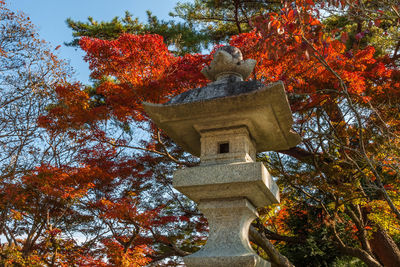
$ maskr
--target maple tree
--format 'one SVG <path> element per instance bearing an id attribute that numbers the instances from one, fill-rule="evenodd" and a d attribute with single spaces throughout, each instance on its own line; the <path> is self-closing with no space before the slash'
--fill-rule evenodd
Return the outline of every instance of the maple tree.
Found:
<path id="1" fill-rule="evenodd" d="M 53 50 L 43 41 L 39 39 L 34 26 L 24 14 L 8 10 L 6 2 L 0 1 L 1 32 L 0 37 L 0 62 L 1 70 L 0 109 L 1 141 L 0 164 L 0 205 L 1 209 L 0 224 L 0 265 L 5 266 L 105 266 L 112 264 L 118 266 L 142 266 L 150 261 L 151 250 L 142 234 L 150 223 L 161 225 L 160 218 L 154 215 L 159 213 L 159 208 L 155 206 L 145 211 L 138 206 L 139 197 L 126 184 L 137 182 L 131 177 L 146 175 L 136 161 L 119 158 L 118 162 L 113 161 L 117 151 L 111 148 L 89 150 L 73 131 L 49 131 L 39 126 L 47 121 L 43 115 L 47 110 L 55 108 L 54 104 L 57 100 L 57 94 L 69 85 L 71 71 L 67 65 L 56 57 Z"/>
<path id="2" fill-rule="evenodd" d="M 395 266 L 399 264 L 399 250 L 394 239 L 398 238 L 397 226 L 399 217 L 397 189 L 399 158 L 398 131 L 398 109 L 399 89 L 398 68 L 393 57 L 387 55 L 375 56 L 375 47 L 362 45 L 361 40 L 346 47 L 347 31 L 327 34 L 321 23 L 316 19 L 312 1 L 296 2 L 302 7 L 285 5 L 280 14 L 271 13 L 255 22 L 257 30 L 244 36 L 235 37 L 231 43 L 244 49 L 244 54 L 259 61 L 256 77 L 261 77 L 266 83 L 282 79 L 287 87 L 292 109 L 296 117 L 295 128 L 303 137 L 303 145 L 265 158 L 270 168 L 284 186 L 283 194 L 291 201 L 280 213 L 287 225 L 280 230 L 287 235 L 280 236 L 265 228 L 263 234 L 269 238 L 301 244 L 301 236 L 309 236 L 314 243 L 323 244 L 325 239 L 332 240 L 333 247 L 343 253 L 360 259 L 370 266 Z M 295 217 L 300 225 L 288 227 Z M 307 244 L 310 251 L 318 251 L 313 244 Z M 317 264 L 301 260 L 301 264 Z M 347 5 L 344 0 L 336 5 Z M 291 238 L 285 239 L 288 234 Z"/>
<path id="3" fill-rule="evenodd" d="M 209 39 L 206 33 L 196 31 L 194 24 L 190 24 L 178 22 L 171 20 L 168 21 L 160 20 L 149 11 L 147 11 L 147 23 L 143 23 L 139 22 L 138 18 L 133 18 L 129 12 L 126 12 L 124 17 L 120 18 L 116 17 L 112 20 L 108 22 L 98 22 L 91 17 L 89 17 L 87 22 L 75 21 L 71 19 L 67 19 L 67 24 L 73 31 L 74 39 L 66 45 L 75 46 L 79 46 L 80 37 L 94 37 L 106 40 L 112 40 L 116 39 L 122 34 L 126 33 L 137 34 L 155 33 L 164 37 L 164 42 L 170 45 L 173 45 L 176 53 L 182 53 L 199 52 L 203 46 L 207 46 Z"/>
<path id="4" fill-rule="evenodd" d="M 179 5 L 179 15 L 195 22 L 197 18 L 207 22 L 208 11 L 219 8 L 216 17 L 208 19 L 214 29 L 213 41 L 226 40 L 241 49 L 245 57 L 258 60 L 252 77 L 266 84 L 280 80 L 284 81 L 295 120 L 294 129 L 302 136 L 303 142 L 295 148 L 258 155 L 279 182 L 283 202 L 278 207 L 266 207 L 250 229 L 251 240 L 256 251 L 278 266 L 316 266 L 355 262 L 375 266 L 398 266 L 400 262 L 399 239 L 399 123 L 400 75 L 398 65 L 397 33 L 392 28 L 399 20 L 398 13 L 399 5 L 368 1 L 301 1 L 285 2 L 279 7 L 260 9 L 267 2 L 235 1 L 237 8 L 226 1 L 196 1 L 194 5 Z M 197 50 L 205 40 L 199 38 L 184 44 L 182 50 L 172 52 L 168 49 L 169 41 L 143 30 L 108 32 L 104 37 L 100 26 L 92 24 L 88 36 L 80 39 L 79 44 L 86 54 L 95 83 L 91 86 L 63 81 L 52 84 L 48 93 L 52 100 L 35 118 L 51 138 L 66 138 L 60 144 L 76 147 L 71 154 L 33 162 L 31 167 L 2 181 L 3 220 L 0 225 L 9 242 L 2 246 L 2 260 L 6 263 L 25 265 L 106 266 L 142 266 L 148 263 L 178 265 L 181 257 L 192 253 L 205 243 L 207 228 L 205 220 L 190 201 L 171 188 L 172 173 L 175 168 L 194 166 L 199 161 L 183 151 L 149 121 L 140 104 L 144 101 L 163 103 L 179 93 L 208 83 L 200 73 L 201 68 L 211 60 L 209 55 L 183 53 Z M 377 41 L 371 32 L 387 33 L 385 42 Z M 78 24 L 76 36 L 84 36 L 86 24 Z M 204 17 L 192 16 L 193 7 L 202 9 Z M 335 15 L 321 18 L 323 12 L 331 12 Z M 230 30 L 225 37 L 219 27 Z M 218 17 L 228 8 L 227 17 Z M 367 5 L 375 5 L 377 11 L 372 11 Z"/>
<path id="5" fill-rule="evenodd" d="M 0 94 L 0 127 L 1 131 L 0 140 L 1 147 L 0 156 L 0 205 L 1 209 L 0 230 L 1 239 L 0 256 L 1 265 L 13 264 L 20 265 L 38 264 L 45 255 L 39 256 L 39 249 L 45 254 L 50 253 L 51 246 L 45 245 L 45 241 L 52 234 L 45 216 L 56 204 L 44 203 L 45 198 L 37 190 L 41 187 L 31 180 L 33 173 L 39 174 L 41 170 L 46 168 L 46 164 L 59 165 L 61 159 L 64 164 L 68 164 L 70 157 L 69 150 L 75 147 L 67 141 L 64 135 L 50 135 L 43 129 L 39 127 L 36 121 L 46 107 L 54 101 L 54 96 L 51 92 L 52 85 L 66 81 L 69 74 L 69 69 L 63 62 L 59 61 L 45 43 L 39 40 L 32 24 L 23 14 L 13 12 L 6 8 L 6 2 L 0 1 L 1 30 L 0 35 L 0 79 L 1 83 Z M 46 190 L 51 190 L 48 184 Z M 46 185 L 42 184 L 43 190 Z"/>

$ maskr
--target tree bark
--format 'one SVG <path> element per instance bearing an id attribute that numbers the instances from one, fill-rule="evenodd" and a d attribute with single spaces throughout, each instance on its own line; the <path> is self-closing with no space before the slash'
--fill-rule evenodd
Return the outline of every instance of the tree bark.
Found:
<path id="1" fill-rule="evenodd" d="M 274 246 L 265 236 L 261 234 L 252 226 L 250 226 L 249 235 L 252 242 L 258 245 L 266 252 L 270 259 L 272 264 L 272 266 L 281 267 L 294 267 L 294 265 L 283 255 L 279 253 L 279 252 Z"/>
<path id="2" fill-rule="evenodd" d="M 339 250 L 345 254 L 350 256 L 355 257 L 360 259 L 370 267 L 381 267 L 384 265 L 382 265 L 377 261 L 369 254 L 365 251 L 361 249 L 344 246 L 339 246 Z"/>
<path id="3" fill-rule="evenodd" d="M 400 266 L 400 251 L 396 244 L 391 237 L 387 234 L 385 230 L 378 228 L 378 230 L 372 234 L 372 238 L 370 242 L 373 252 L 379 259 L 382 264 L 386 267 L 396 267 Z"/>

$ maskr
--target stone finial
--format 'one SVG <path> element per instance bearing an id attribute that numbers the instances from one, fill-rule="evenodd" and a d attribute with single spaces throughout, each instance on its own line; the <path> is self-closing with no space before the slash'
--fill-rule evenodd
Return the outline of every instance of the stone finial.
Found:
<path id="1" fill-rule="evenodd" d="M 210 65 L 203 68 L 201 72 L 204 76 L 212 81 L 216 81 L 228 78 L 233 76 L 237 80 L 243 80 L 247 79 L 255 67 L 256 61 L 252 59 L 248 59 L 244 61 L 241 51 L 237 48 L 232 46 L 223 46 L 214 53 L 214 57 Z"/>

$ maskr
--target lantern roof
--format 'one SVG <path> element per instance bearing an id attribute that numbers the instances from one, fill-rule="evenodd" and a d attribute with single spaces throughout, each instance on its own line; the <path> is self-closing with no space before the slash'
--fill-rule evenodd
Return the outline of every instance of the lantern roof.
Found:
<path id="1" fill-rule="evenodd" d="M 258 81 L 243 81 L 251 72 L 255 65 L 255 61 L 250 59 L 244 61 L 239 50 L 229 46 L 216 51 L 211 65 L 203 69 L 202 73 L 213 81 L 205 87 L 190 90 L 175 97 L 165 104 L 143 103 L 146 112 L 157 126 L 161 129 L 180 146 L 188 152 L 196 156 L 200 156 L 200 137 L 202 132 L 219 129 L 246 126 L 258 152 L 284 150 L 295 146 L 301 141 L 300 136 L 291 130 L 293 122 L 292 115 L 285 91 L 284 84 L 280 81 L 269 85 L 265 85 Z"/>

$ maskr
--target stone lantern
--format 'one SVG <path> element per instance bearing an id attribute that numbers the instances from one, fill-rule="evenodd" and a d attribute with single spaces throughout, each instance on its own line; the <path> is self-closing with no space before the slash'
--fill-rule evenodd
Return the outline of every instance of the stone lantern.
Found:
<path id="1" fill-rule="evenodd" d="M 251 59 L 243 60 L 240 50 L 231 46 L 225 46 L 216 51 L 210 66 L 203 68 L 202 73 L 212 81 L 206 87 L 193 89 L 175 97 L 165 104 L 144 103 L 145 111 L 160 128 L 185 150 L 200 158 L 200 166 L 178 170 L 174 173 L 173 187 L 197 203 L 199 209 L 209 221 L 209 237 L 205 246 L 199 251 L 183 259 L 187 266 L 231 266 L 270 266 L 269 262 L 265 261 L 254 252 L 249 243 L 248 233 L 250 224 L 257 216 L 257 208 L 279 202 L 279 189 L 262 163 L 255 161 L 257 152 L 289 149 L 300 143 L 300 137 L 290 130 L 293 122 L 283 83 L 279 82 L 267 86 L 257 81 L 245 81 L 254 69 L 255 61 Z"/>

